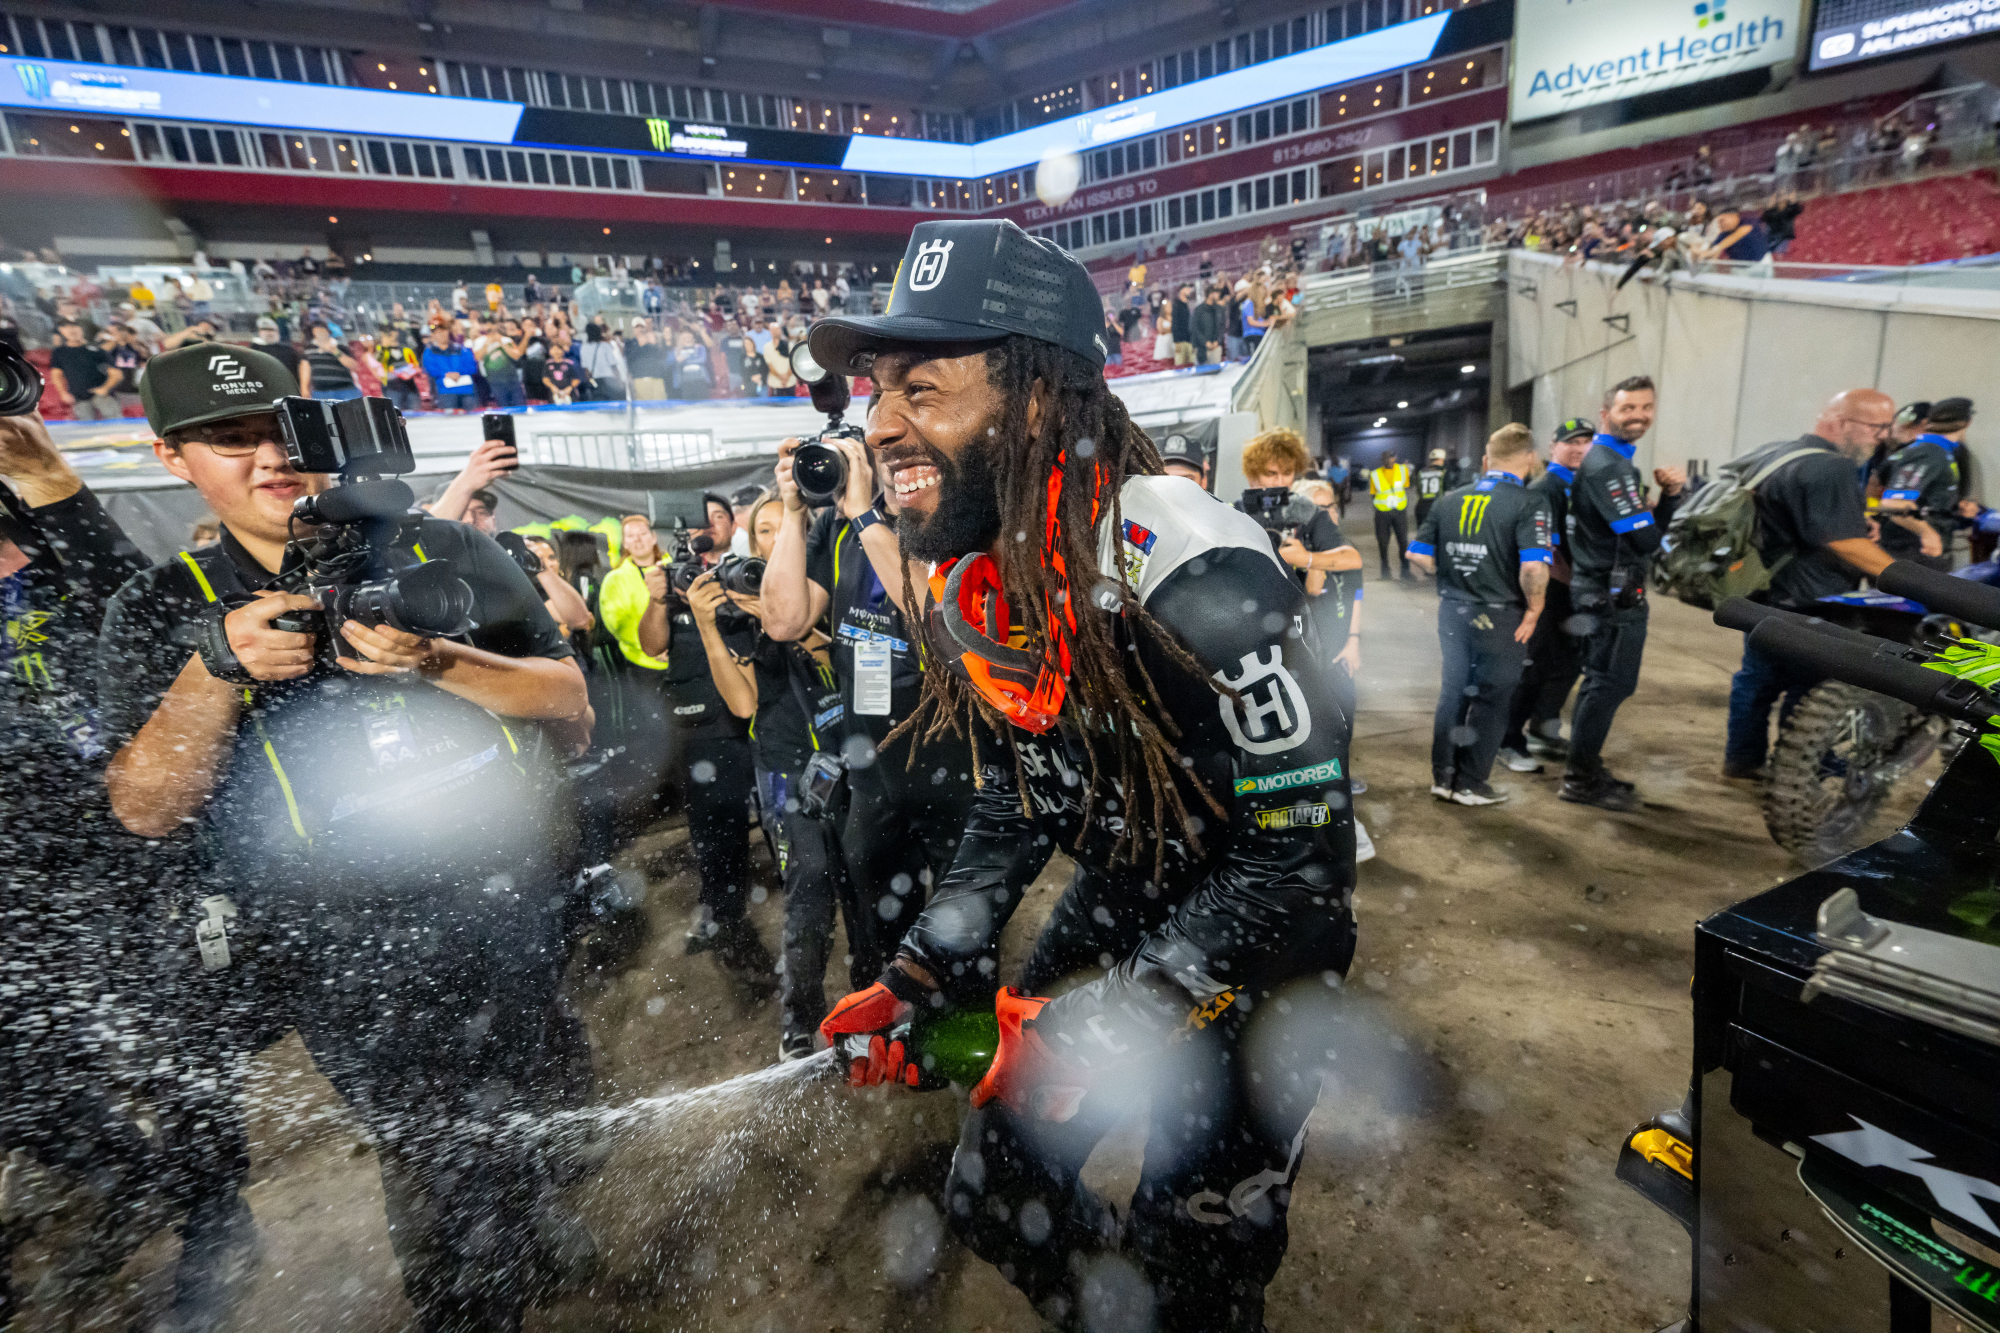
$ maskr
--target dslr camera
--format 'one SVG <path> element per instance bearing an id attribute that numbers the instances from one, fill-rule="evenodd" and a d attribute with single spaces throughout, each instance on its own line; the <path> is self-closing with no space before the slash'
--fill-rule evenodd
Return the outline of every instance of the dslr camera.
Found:
<path id="1" fill-rule="evenodd" d="M 372 628 L 384 625 L 424 637 L 456 636 L 471 628 L 472 590 L 445 560 L 432 560 L 402 569 L 391 565 L 391 552 L 405 526 L 419 521 L 411 488 L 397 476 L 416 470 L 402 414 L 382 398 L 364 398 L 332 403 L 286 396 L 273 405 L 288 458 L 300 471 L 332 474 L 337 483 L 322 494 L 303 496 L 293 504 L 292 524 L 315 528 L 314 535 L 292 541 L 285 564 L 292 567 L 294 550 L 302 558 L 278 587 L 313 598 L 320 609 L 288 613 L 271 621 L 275 629 L 316 634 L 317 651 L 328 667 L 343 651 L 340 627 L 349 619 Z"/>
<path id="2" fill-rule="evenodd" d="M 714 549 L 714 539 L 705 531 L 687 528 L 685 519 L 679 519 L 669 545 L 672 553 L 667 569 L 667 580 L 671 596 L 684 596 L 693 583 L 708 569 L 701 558 Z"/>
<path id="3" fill-rule="evenodd" d="M 1239 507 L 1271 534 L 1274 546 L 1299 536 L 1319 510 L 1309 499 L 1283 487 L 1245 489 Z"/>
<path id="4" fill-rule="evenodd" d="M 807 384 L 814 409 L 827 415 L 827 425 L 820 433 L 802 442 L 793 455 L 793 477 L 805 505 L 819 507 L 834 503 L 847 486 L 848 472 L 846 458 L 828 441 L 837 438 L 864 440 L 864 432 L 845 422 L 844 415 L 852 399 L 847 378 L 820 366 L 812 357 L 807 343 L 795 344 L 790 354 L 791 367 L 800 382 Z"/>

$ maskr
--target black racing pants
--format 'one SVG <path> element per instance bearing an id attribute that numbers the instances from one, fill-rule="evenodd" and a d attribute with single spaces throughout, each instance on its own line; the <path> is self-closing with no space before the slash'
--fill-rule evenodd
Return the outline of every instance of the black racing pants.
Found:
<path id="1" fill-rule="evenodd" d="M 742 918 L 747 910 L 749 885 L 748 810 L 755 779 L 755 768 L 749 739 L 733 730 L 685 732 L 679 739 L 686 814 L 691 845 L 701 881 L 699 899 L 705 919 L 722 925 Z"/>
<path id="2" fill-rule="evenodd" d="M 1506 725 L 1509 707 L 1522 670 L 1524 646 L 1512 638 L 1524 614 L 1521 608 L 1467 602 L 1441 597 L 1438 623 L 1443 662 L 1439 699 L 1435 713 L 1431 765 L 1435 782 L 1449 788 L 1462 788 L 1486 782 Z"/>
<path id="3" fill-rule="evenodd" d="M 1406 509 L 1378 510 L 1374 511 L 1375 533 L 1380 555 L 1380 576 L 1385 579 L 1390 576 L 1390 545 L 1392 534 L 1396 544 L 1401 576 L 1407 578 L 1411 575 L 1407 549 L 1409 538 L 1408 514 Z"/>
<path id="4" fill-rule="evenodd" d="M 765 819 L 775 821 L 775 853 L 786 899 L 782 948 L 780 1003 L 783 1035 L 812 1034 L 828 1011 L 823 978 L 828 964 L 836 904 L 846 914 L 850 938 L 858 931 L 835 819 L 808 816 L 799 808 L 799 772 L 758 770 L 758 784 Z M 850 975 L 851 989 L 861 989 L 874 979 Z"/>
<path id="5" fill-rule="evenodd" d="M 198 1072 L 223 1074 L 240 1105 L 242 1062 L 289 1027 L 296 1027 L 314 1061 L 374 1139 L 392 1244 L 418 1327 L 428 1333 L 516 1330 L 542 1276 L 534 1229 L 545 1204 L 581 1169 L 569 1150 L 577 1136 L 543 1119 L 549 1112 L 582 1105 L 592 1084 L 587 1037 L 560 1001 L 564 914 L 554 887 L 523 886 L 498 898 L 472 888 L 492 905 L 455 914 L 417 903 L 373 901 L 351 910 L 327 906 L 265 914 L 247 926 L 237 964 L 208 978 L 239 1012 L 235 1032 L 209 1027 L 212 1040 L 235 1047 L 188 1056 Z M 203 1267 L 220 1261 L 237 1240 L 248 1215 L 236 1194 L 249 1164 L 239 1109 L 227 1124 L 209 1126 L 209 1153 L 188 1165 L 207 1190 L 194 1202 L 186 1229 L 176 1312 L 188 1328 L 222 1323 L 229 1295 Z"/>
<path id="6" fill-rule="evenodd" d="M 1548 585 L 1544 607 L 1528 644 L 1521 679 L 1514 692 L 1501 745 L 1523 751 L 1526 744 L 1525 729 L 1529 723 L 1544 724 L 1559 717 L 1582 666 L 1584 641 L 1575 634 L 1569 584 L 1553 580 Z"/>
<path id="7" fill-rule="evenodd" d="M 1251 1006 L 1233 1006 L 1135 1077 L 1121 1077 L 1087 1095 L 1077 1116 L 1061 1124 L 1021 1119 L 997 1101 L 967 1115 L 946 1188 L 948 1222 L 960 1239 L 1023 1291 L 1047 1320 L 1062 1328 L 1149 1327 L 1165 1333 L 1254 1333 L 1262 1327 L 1264 1291 L 1287 1251 L 1287 1209 L 1320 1079 L 1294 1075 L 1323 1063 L 1323 1050 L 1292 1049 L 1297 1042 L 1326 1044 L 1310 1024 L 1263 1030 L 1253 1050 L 1242 1041 Z M 1132 891 L 1136 880 L 1079 870 L 1045 927 L 1023 979 L 1039 986 L 1084 966 L 1126 957 L 1173 905 Z M 1143 1098 L 1149 1098 L 1149 1132 L 1141 1178 L 1122 1231 L 1108 1205 L 1080 1181 L 1080 1171 L 1098 1141 Z"/>
<path id="8" fill-rule="evenodd" d="M 1567 769 L 1572 774 L 1589 777 L 1603 770 L 1601 752 L 1619 705 L 1636 691 L 1647 632 L 1648 608 L 1642 593 L 1634 606 L 1618 608 L 1607 598 L 1578 599 L 1572 620 L 1585 630 L 1583 681 L 1572 716 Z"/>
<path id="9" fill-rule="evenodd" d="M 850 762 L 847 777 L 850 804 L 838 838 L 857 906 L 850 935 L 851 973 L 866 985 L 877 977 L 925 906 L 928 889 L 948 871 L 965 827 L 974 794 L 970 746 L 962 740 L 943 741 L 919 748 L 912 765 L 907 740 L 900 740 L 859 766 Z"/>

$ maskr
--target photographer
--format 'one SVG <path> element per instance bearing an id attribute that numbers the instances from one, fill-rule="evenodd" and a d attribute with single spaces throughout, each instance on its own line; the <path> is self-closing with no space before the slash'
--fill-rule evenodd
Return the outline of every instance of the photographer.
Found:
<path id="1" fill-rule="evenodd" d="M 841 688 L 843 731 L 839 752 L 846 770 L 848 805 L 838 840 L 861 912 L 859 938 L 849 938 L 855 976 L 871 976 L 885 963 L 923 907 L 927 890 L 949 869 L 974 797 L 970 745 L 965 739 L 906 737 L 886 747 L 888 735 L 912 715 L 921 691 L 923 674 L 902 607 L 905 593 L 925 585 L 923 569 L 905 565 L 894 528 L 902 505 L 897 490 L 862 440 L 829 437 L 845 462 L 846 486 L 833 507 L 811 517 L 792 474 L 798 439 L 782 442 L 775 474 L 784 513 L 763 587 L 764 631 L 776 641 L 797 642 L 822 623 L 831 627 L 833 667 Z"/>
<path id="2" fill-rule="evenodd" d="M 1360 668 L 1359 604 L 1362 592 L 1362 559 L 1327 512 L 1305 500 L 1298 507 L 1312 507 L 1311 515 L 1298 524 L 1291 521 L 1290 506 L 1279 511 L 1283 525 L 1270 531 L 1278 558 L 1294 571 L 1316 612 L 1323 608 L 1321 642 L 1329 646 L 1338 645 L 1332 657 L 1344 670 L 1330 679 L 1347 687 L 1342 707 L 1352 711 L 1352 679 Z M 1247 481 L 1267 493 L 1290 488 L 1312 460 L 1296 431 L 1280 428 L 1256 436 L 1245 445 L 1241 463 Z M 1336 585 L 1333 602 L 1321 603 L 1331 574 Z M 1331 631 L 1343 631 L 1336 639 Z"/>
<path id="3" fill-rule="evenodd" d="M 223 525 L 221 542 L 136 575 L 114 598 L 101 633 L 99 668 L 111 808 L 124 827 L 147 838 L 191 840 L 222 896 L 206 898 L 200 941 L 216 1004 L 251 1009 L 245 1024 L 266 1039 L 291 1026 L 375 1139 L 395 1253 L 420 1324 L 429 1329 L 512 1328 L 551 1267 L 564 1222 L 553 1194 L 563 1164 L 544 1146 L 467 1129 L 580 1099 L 590 1079 L 581 1030 L 559 1005 L 563 904 L 576 868 L 571 803 L 555 746 L 539 726 L 584 714 L 584 679 L 527 578 L 492 540 L 464 525 L 407 515 L 395 520 L 384 559 L 404 577 L 418 564 L 444 561 L 470 592 L 470 634 L 462 641 L 344 619 L 336 642 L 273 622 L 322 607 L 294 590 L 303 560 L 293 502 L 325 491 L 326 477 L 299 472 L 282 443 L 274 402 L 291 388 L 284 366 L 256 350 L 202 348 L 156 357 L 143 384 L 160 463 L 196 488 Z M 243 1056 L 219 1033 L 213 1060 L 235 1079 Z"/>
<path id="4" fill-rule="evenodd" d="M 604 629 L 616 639 L 629 665 L 651 676 L 671 727 L 668 747 L 682 781 L 689 838 L 701 882 L 699 915 L 686 936 L 685 951 L 690 956 L 712 951 L 724 969 L 754 992 L 770 988 L 774 963 L 746 915 L 749 885 L 748 809 L 755 773 L 745 720 L 732 714 L 716 684 L 687 592 L 705 562 L 684 535 L 685 546 L 665 561 L 649 521 L 637 515 L 624 519 L 624 544 L 629 559 L 604 579 L 599 609 Z M 717 505 L 726 519 L 728 504 L 710 496 L 706 502 L 712 521 Z"/>
<path id="5" fill-rule="evenodd" d="M 110 595 L 146 561 L 61 456 L 38 416 L 0 417 L 0 713 L 0 768 L 7 776 L 0 830 L 0 861 L 6 865 L 7 983 L 0 991 L 0 1072 L 8 1093 L 0 1105 L 0 1155 L 9 1158 L 8 1211 L 0 1223 L 0 1325 L 20 1312 L 10 1275 L 12 1246 L 48 1220 L 33 1179 L 45 1171 L 63 1192 L 89 1184 L 109 1205 L 86 1236 L 55 1240 L 59 1261 L 34 1287 L 45 1319 L 55 1310 L 84 1308 L 100 1293 L 71 1289 L 70 1282 L 107 1279 L 146 1237 L 142 1201 L 159 1183 L 161 1165 L 128 1108 L 143 1076 L 164 1063 L 177 1006 L 165 999 L 170 982 L 146 965 L 153 894 L 169 891 L 178 868 L 169 849 L 150 848 L 113 827 L 102 781 L 103 745 L 94 710 L 95 633 Z M 183 1094 L 154 1105 L 171 1122 L 196 1099 Z M 103 1265 L 93 1271 L 68 1261 L 94 1253 Z"/>
<path id="6" fill-rule="evenodd" d="M 837 742 L 841 711 L 839 686 L 827 661 L 825 636 L 816 632 L 803 644 L 776 641 L 763 632 L 761 598 L 727 588 L 724 577 L 758 568 L 750 562 L 734 558 L 695 581 L 687 593 L 713 677 L 732 714 L 752 722 L 758 792 L 765 817 L 775 822 L 774 849 L 786 896 L 779 1051 L 781 1060 L 800 1060 L 813 1052 L 815 1032 L 827 1009 L 823 983 L 837 902 L 847 909 L 850 936 L 855 932 L 852 904 L 832 820 L 809 788 L 822 771 L 813 767 L 814 755 Z M 761 499 L 748 516 L 755 562 L 767 562 L 782 522 L 782 504 L 776 496 Z M 753 623 L 732 643 L 721 611 L 727 606 Z"/>

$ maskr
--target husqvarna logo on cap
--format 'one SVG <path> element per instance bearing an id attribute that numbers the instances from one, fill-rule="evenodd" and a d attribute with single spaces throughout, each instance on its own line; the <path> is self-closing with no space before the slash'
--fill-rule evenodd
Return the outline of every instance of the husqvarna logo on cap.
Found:
<path id="1" fill-rule="evenodd" d="M 909 289 L 914 292 L 928 291 L 937 287 L 944 278 L 954 241 L 934 240 L 922 244 L 919 248 L 911 272 Z"/>

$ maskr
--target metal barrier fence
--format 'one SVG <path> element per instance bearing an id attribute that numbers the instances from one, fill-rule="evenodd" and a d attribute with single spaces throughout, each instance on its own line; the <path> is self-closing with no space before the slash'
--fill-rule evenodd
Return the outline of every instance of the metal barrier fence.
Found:
<path id="1" fill-rule="evenodd" d="M 1396 260 L 1314 274 L 1307 278 L 1296 298 L 1295 307 L 1303 312 L 1358 306 L 1414 305 L 1441 291 L 1491 284 L 1503 279 L 1506 247 L 1495 245 L 1466 248 L 1410 265 Z"/>
<path id="2" fill-rule="evenodd" d="M 669 470 L 712 463 L 732 451 L 719 450 L 712 431 L 655 431 L 631 430 L 582 432 L 532 431 L 524 452 L 532 463 L 607 470 Z"/>

